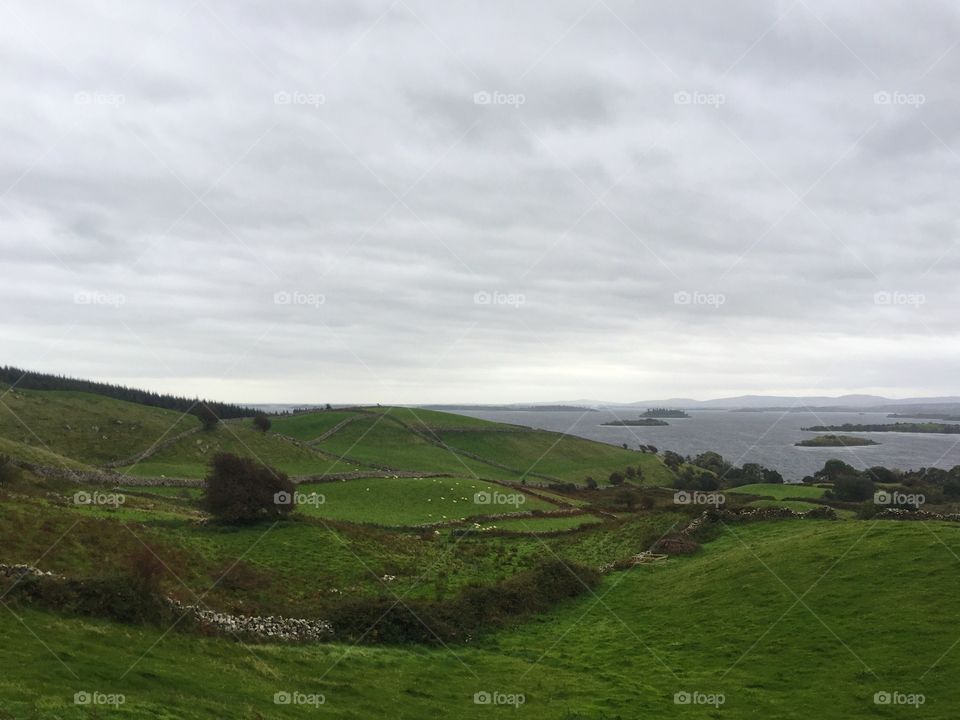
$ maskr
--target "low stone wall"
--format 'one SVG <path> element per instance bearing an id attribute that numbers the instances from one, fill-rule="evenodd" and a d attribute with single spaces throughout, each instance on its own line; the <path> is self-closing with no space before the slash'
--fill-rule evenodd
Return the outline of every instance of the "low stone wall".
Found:
<path id="1" fill-rule="evenodd" d="M 169 600 L 175 611 L 192 619 L 198 626 L 218 632 L 269 641 L 307 642 L 328 639 L 333 633 L 333 627 L 328 621 L 290 618 L 279 616 L 239 616 L 200 608 L 193 605 L 187 605 L 174 600 Z"/>
<path id="2" fill-rule="evenodd" d="M 835 511 L 831 508 L 823 506 L 804 512 L 797 512 L 787 508 L 779 507 L 727 509 L 714 509 L 706 510 L 693 520 L 678 533 L 682 536 L 690 537 L 707 525 L 726 521 L 735 522 L 789 519 L 826 519 L 833 520 L 837 519 Z"/>

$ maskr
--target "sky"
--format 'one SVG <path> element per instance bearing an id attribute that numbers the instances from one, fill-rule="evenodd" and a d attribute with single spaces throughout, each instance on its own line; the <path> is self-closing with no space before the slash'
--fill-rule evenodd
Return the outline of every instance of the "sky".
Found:
<path id="1" fill-rule="evenodd" d="M 819 395 L 864 392 L 894 396 L 957 395 L 960 135 L 960 7 L 951 2 L 819 1 L 626 2 L 622 1 L 429 2 L 422 0 L 85 2 L 12 0 L 0 5 L 0 252 L 2 257 L 0 363 L 228 401 L 271 403 L 484 403 L 594 399 L 623 402 L 679 396 L 705 399 L 747 393 Z"/>

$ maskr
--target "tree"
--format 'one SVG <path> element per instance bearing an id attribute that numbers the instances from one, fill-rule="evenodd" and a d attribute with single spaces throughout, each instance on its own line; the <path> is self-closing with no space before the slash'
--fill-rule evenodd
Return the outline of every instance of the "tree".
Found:
<path id="1" fill-rule="evenodd" d="M 684 462 L 684 458 L 676 452 L 667 450 L 663 455 L 663 463 L 670 469 L 676 471 Z"/>
<path id="2" fill-rule="evenodd" d="M 204 403 L 198 403 L 192 413 L 201 421 L 204 431 L 211 431 L 218 425 L 219 419 L 212 409 Z"/>
<path id="3" fill-rule="evenodd" d="M 588 476 L 585 480 L 585 483 L 588 488 L 592 490 L 597 488 L 598 484 L 592 476 Z"/>
<path id="4" fill-rule="evenodd" d="M 17 468 L 13 463 L 12 459 L 7 454 L 0 454 L 0 484 L 12 481 L 17 476 Z"/>
<path id="5" fill-rule="evenodd" d="M 767 468 L 763 468 L 763 482 L 770 484 L 784 484 L 784 478 L 780 472 Z"/>
<path id="6" fill-rule="evenodd" d="M 253 426 L 258 430 L 265 433 L 271 428 L 272 424 L 270 419 L 264 414 L 261 414 L 254 417 L 253 422 Z"/>
<path id="7" fill-rule="evenodd" d="M 874 483 L 867 477 L 858 473 L 853 475 L 847 475 L 839 476 L 834 482 L 832 494 L 836 499 L 844 501 L 862 501 L 872 498 L 874 491 Z"/>
<path id="8" fill-rule="evenodd" d="M 814 476 L 819 482 L 835 482 L 839 477 L 854 476 L 859 474 L 856 469 L 844 462 L 838 459 L 831 459 L 826 461 L 823 468 L 815 473 Z"/>
<path id="9" fill-rule="evenodd" d="M 625 470 L 625 474 L 627 479 L 634 479 L 636 476 L 636 470 L 632 466 L 628 466 Z"/>
<path id="10" fill-rule="evenodd" d="M 625 478 L 623 474 L 617 471 L 611 473 L 607 481 L 612 485 L 618 486 L 624 484 Z"/>
<path id="11" fill-rule="evenodd" d="M 220 520 L 233 523 L 248 522 L 264 519 L 280 519 L 292 511 L 295 488 L 287 475 L 247 458 L 221 452 L 215 455 L 211 462 L 201 503 L 202 507 Z"/>

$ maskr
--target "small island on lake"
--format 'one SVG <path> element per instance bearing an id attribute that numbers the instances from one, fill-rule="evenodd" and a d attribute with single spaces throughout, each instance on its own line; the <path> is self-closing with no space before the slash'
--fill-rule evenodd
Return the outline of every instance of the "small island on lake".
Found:
<path id="1" fill-rule="evenodd" d="M 603 426 L 639 426 L 643 427 L 656 426 L 666 426 L 670 424 L 662 420 L 648 417 L 643 417 L 636 420 L 618 420 L 602 423 Z"/>
<path id="2" fill-rule="evenodd" d="M 690 416 L 682 410 L 663 408 L 649 408 L 642 414 L 641 418 L 689 418 Z"/>
<path id="3" fill-rule="evenodd" d="M 794 444 L 800 447 L 850 447 L 876 445 L 881 444 L 871 439 L 844 435 L 826 434 L 828 435 L 821 435 L 811 439 L 806 439 Z"/>
<path id="4" fill-rule="evenodd" d="M 950 424 L 934 422 L 912 423 L 897 422 L 890 424 L 859 424 L 827 425 L 814 426 L 807 428 L 802 428 L 803 431 L 812 432 L 894 432 L 917 433 L 946 434 L 960 434 L 960 424 Z"/>

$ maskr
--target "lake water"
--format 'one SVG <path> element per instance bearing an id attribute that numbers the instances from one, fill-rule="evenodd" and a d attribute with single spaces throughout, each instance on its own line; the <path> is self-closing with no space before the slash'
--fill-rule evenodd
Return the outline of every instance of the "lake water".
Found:
<path id="1" fill-rule="evenodd" d="M 875 440 L 880 445 L 849 448 L 801 448 L 793 445 L 800 440 L 815 437 L 817 433 L 801 432 L 802 427 L 821 425 L 892 423 L 885 413 L 827 412 L 776 412 L 687 411 L 692 417 L 685 419 L 665 419 L 669 426 L 653 427 L 625 427 L 603 426 L 604 421 L 636 419 L 642 411 L 628 410 L 581 412 L 559 411 L 518 411 L 459 409 L 454 412 L 474 417 L 561 432 L 616 445 L 627 443 L 632 449 L 641 444 L 653 444 L 660 450 L 672 450 L 683 455 L 693 455 L 709 450 L 715 451 L 734 464 L 757 462 L 781 472 L 785 479 L 795 481 L 822 468 L 826 459 L 839 458 L 858 468 L 881 465 L 892 468 L 913 469 L 928 466 L 950 468 L 960 464 L 960 436 L 900 433 L 854 433 Z"/>

